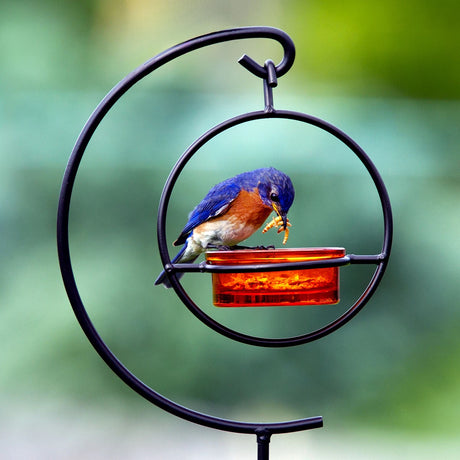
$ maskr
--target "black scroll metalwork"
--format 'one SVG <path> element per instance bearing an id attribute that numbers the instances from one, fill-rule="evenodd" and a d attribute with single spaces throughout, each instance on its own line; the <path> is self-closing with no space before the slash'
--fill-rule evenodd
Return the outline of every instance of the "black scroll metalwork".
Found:
<path id="1" fill-rule="evenodd" d="M 79 166 L 87 145 L 101 121 L 118 100 L 136 83 L 160 67 L 185 54 L 210 45 L 234 40 L 259 38 L 275 40 L 283 46 L 284 54 L 282 61 L 276 66 L 270 59 L 262 66 L 245 54 L 238 62 L 255 75 L 263 79 L 264 85 L 265 110 L 244 114 L 219 124 L 200 137 L 181 157 L 173 169 L 165 185 L 160 201 L 158 219 L 158 240 L 161 259 L 176 293 L 190 310 L 207 325 L 227 337 L 252 345 L 275 347 L 296 345 L 317 339 L 335 330 L 355 315 L 364 305 L 376 289 L 386 267 L 391 247 L 392 231 L 391 207 L 385 187 L 377 170 L 363 150 L 345 134 L 333 126 L 321 120 L 298 112 L 274 110 L 272 89 L 277 85 L 277 80 L 291 68 L 295 57 L 295 47 L 290 37 L 283 31 L 269 27 L 247 27 L 220 31 L 197 37 L 177 45 L 152 58 L 125 77 L 107 94 L 91 115 L 80 134 L 72 152 L 64 175 L 59 199 L 57 221 L 57 242 L 59 261 L 64 284 L 72 307 L 81 327 L 92 345 L 105 362 L 122 381 L 147 400 L 171 414 L 204 426 L 231 432 L 257 435 L 258 460 L 268 460 L 270 436 L 274 434 L 287 433 L 322 427 L 323 421 L 320 416 L 275 423 L 252 423 L 225 419 L 201 413 L 180 405 L 166 398 L 148 386 L 129 371 L 107 346 L 92 323 L 79 294 L 72 267 L 69 244 L 69 215 L 72 192 Z M 376 255 L 349 255 L 332 261 L 306 262 L 291 264 L 258 265 L 231 267 L 218 267 L 205 264 L 172 264 L 166 247 L 165 224 L 167 207 L 173 186 L 186 163 L 197 150 L 210 139 L 227 129 L 238 124 L 263 118 L 284 118 L 307 123 L 329 132 L 348 146 L 364 163 L 378 190 L 382 206 L 385 226 L 384 241 L 381 253 Z M 252 271 L 305 268 L 324 266 L 325 262 L 329 266 L 365 263 L 377 264 L 377 268 L 368 286 L 357 303 L 338 319 L 324 328 L 303 336 L 281 339 L 270 339 L 247 336 L 224 327 L 203 313 L 191 300 L 178 281 L 176 273 L 184 271 Z"/>

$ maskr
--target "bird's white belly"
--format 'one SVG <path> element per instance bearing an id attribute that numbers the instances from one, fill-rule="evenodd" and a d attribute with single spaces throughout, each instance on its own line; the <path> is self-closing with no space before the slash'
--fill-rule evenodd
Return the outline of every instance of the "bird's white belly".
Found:
<path id="1" fill-rule="evenodd" d="M 210 245 L 217 245 L 232 246 L 237 244 L 251 236 L 257 229 L 257 227 L 243 222 L 235 217 L 231 217 L 227 219 L 212 220 L 204 223 L 194 229 L 192 237 L 194 241 L 205 249 Z"/>

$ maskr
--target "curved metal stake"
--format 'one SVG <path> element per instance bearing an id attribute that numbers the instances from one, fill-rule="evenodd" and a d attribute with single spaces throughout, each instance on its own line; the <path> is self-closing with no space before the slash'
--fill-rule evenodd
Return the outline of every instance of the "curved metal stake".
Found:
<path id="1" fill-rule="evenodd" d="M 171 414 L 186 420 L 206 427 L 231 432 L 255 435 L 259 429 L 270 430 L 271 434 L 292 432 L 323 427 L 323 418 L 319 416 L 285 422 L 266 423 L 262 424 L 231 420 L 201 413 L 178 404 L 157 392 L 140 380 L 122 363 L 106 344 L 94 326 L 80 296 L 73 271 L 70 254 L 69 235 L 69 217 L 72 192 L 80 163 L 86 148 L 100 122 L 119 99 L 136 83 L 158 68 L 177 58 L 190 52 L 213 44 L 240 39 L 264 38 L 273 39 L 281 44 L 285 52 L 283 59 L 279 65 L 275 67 L 278 78 L 285 74 L 293 65 L 295 50 L 292 40 L 285 32 L 269 27 L 248 27 L 245 28 L 225 30 L 201 36 L 175 46 L 156 56 L 137 68 L 116 85 L 104 98 L 96 108 L 83 128 L 71 154 L 63 179 L 59 199 L 57 221 L 57 247 L 62 278 L 72 307 L 81 327 L 96 351 L 116 375 L 127 385 L 148 401 Z M 266 78 L 267 70 L 253 61 L 255 65 L 249 64 L 250 71 L 261 78 Z M 171 264 L 165 244 L 161 238 L 160 251 L 164 265 Z"/>

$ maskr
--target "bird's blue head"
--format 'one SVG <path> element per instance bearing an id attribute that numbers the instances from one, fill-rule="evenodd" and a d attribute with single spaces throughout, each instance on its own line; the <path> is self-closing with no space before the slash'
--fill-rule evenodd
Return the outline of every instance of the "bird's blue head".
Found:
<path id="1" fill-rule="evenodd" d="M 268 206 L 272 207 L 279 217 L 282 219 L 284 228 L 286 230 L 287 222 L 287 214 L 293 202 L 295 194 L 294 188 L 291 179 L 287 175 L 280 171 L 273 168 L 264 168 L 257 171 L 259 176 L 258 190 L 263 203 Z"/>

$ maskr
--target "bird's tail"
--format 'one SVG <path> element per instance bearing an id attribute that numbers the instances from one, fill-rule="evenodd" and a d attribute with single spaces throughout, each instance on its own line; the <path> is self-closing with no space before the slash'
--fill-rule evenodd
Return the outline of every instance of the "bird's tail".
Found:
<path id="1" fill-rule="evenodd" d="M 155 281 L 155 285 L 163 284 L 165 288 L 171 288 L 171 285 L 165 271 L 163 270 L 160 274 Z M 173 264 L 177 262 L 180 262 L 182 257 L 183 256 L 186 249 L 187 245 L 185 244 L 178 253 L 171 261 Z M 179 280 L 184 274 L 185 273 L 177 273 L 176 275 Z M 197 256 L 191 259 L 187 260 L 187 262 L 193 262 L 198 256 L 197 254 Z"/>

